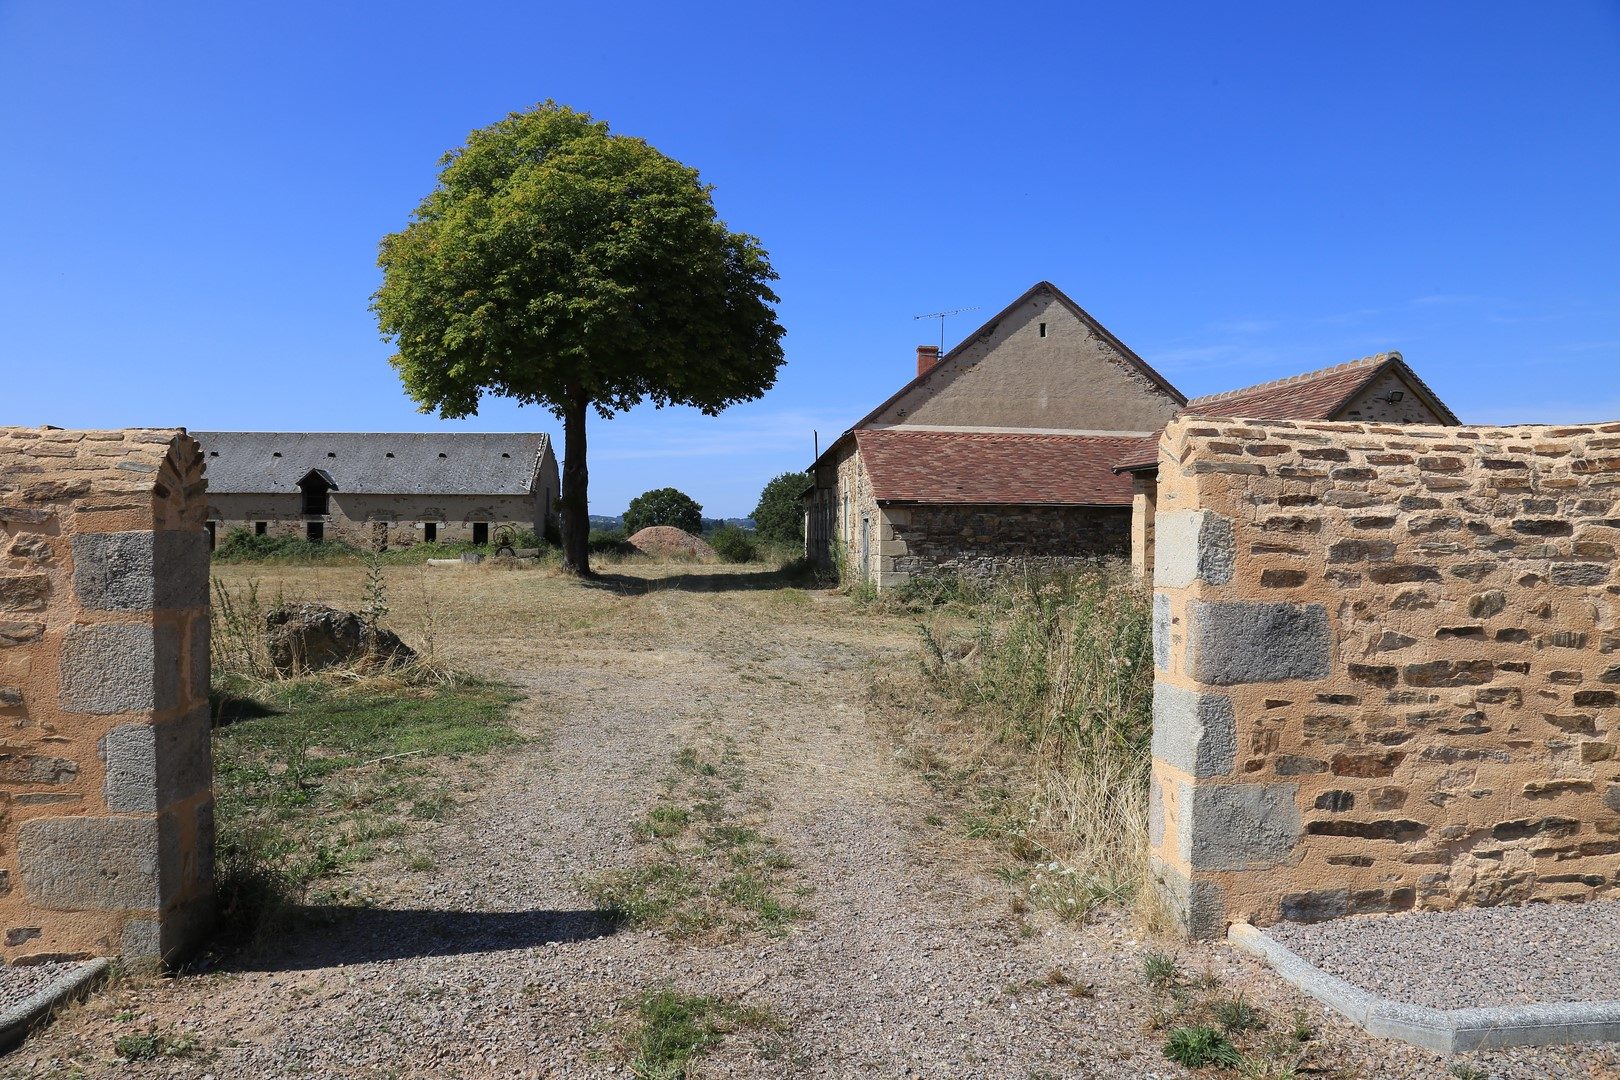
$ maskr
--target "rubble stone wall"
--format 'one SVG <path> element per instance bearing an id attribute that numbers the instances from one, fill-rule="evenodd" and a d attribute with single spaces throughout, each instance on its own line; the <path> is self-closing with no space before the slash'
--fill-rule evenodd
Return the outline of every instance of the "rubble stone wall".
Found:
<path id="1" fill-rule="evenodd" d="M 194 439 L 174 430 L 80 431 L 0 427 L 0 799 L 0 959 L 13 964 L 98 954 L 162 960 L 184 950 L 205 931 L 211 915 L 213 815 L 209 698 L 209 559 L 204 528 L 206 505 L 203 461 Z"/>
<path id="2" fill-rule="evenodd" d="M 879 547 L 881 584 L 890 585 L 919 574 L 940 573 L 970 577 L 991 577 L 1021 568 L 1050 569 L 1097 558 L 1129 556 L 1132 520 L 1130 507 L 1097 507 L 945 506 L 885 506 Z"/>
<path id="3" fill-rule="evenodd" d="M 1232 921 L 1318 920 L 1347 914 L 1615 896 L 1620 865 L 1620 425 L 1488 428 L 1186 419 L 1171 424 L 1161 445 L 1154 562 L 1155 694 L 1150 835 L 1156 878 L 1186 927 L 1197 936 L 1216 936 Z"/>

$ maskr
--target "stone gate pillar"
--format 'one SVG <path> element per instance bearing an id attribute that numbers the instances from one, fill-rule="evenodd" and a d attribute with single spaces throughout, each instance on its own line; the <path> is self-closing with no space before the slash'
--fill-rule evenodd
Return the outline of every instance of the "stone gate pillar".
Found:
<path id="1" fill-rule="evenodd" d="M 184 950 L 206 931 L 211 916 L 213 815 L 209 698 L 209 564 L 203 460 L 196 442 L 178 430 L 79 431 L 0 428 L 0 801 L 0 926 L 6 963 L 103 954 L 162 961 Z"/>

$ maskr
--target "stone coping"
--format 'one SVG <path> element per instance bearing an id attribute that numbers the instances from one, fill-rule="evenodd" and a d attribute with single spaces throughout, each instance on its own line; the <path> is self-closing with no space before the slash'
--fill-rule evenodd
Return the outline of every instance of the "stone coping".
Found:
<path id="1" fill-rule="evenodd" d="M 1443 1010 L 1378 996 L 1318 968 L 1269 935 L 1248 923 L 1235 923 L 1228 930 L 1228 940 L 1240 950 L 1266 961 L 1283 979 L 1363 1027 L 1373 1036 L 1397 1039 L 1445 1054 L 1528 1045 L 1555 1045 L 1620 1040 L 1620 1001 L 1560 1002 Z"/>
<path id="2" fill-rule="evenodd" d="M 106 977 L 110 969 L 110 961 L 105 958 L 92 959 L 64 972 L 60 976 L 0 1014 L 0 1052 L 8 1051 L 22 1041 L 33 1028 L 47 1020 L 59 1005 L 86 992 Z"/>

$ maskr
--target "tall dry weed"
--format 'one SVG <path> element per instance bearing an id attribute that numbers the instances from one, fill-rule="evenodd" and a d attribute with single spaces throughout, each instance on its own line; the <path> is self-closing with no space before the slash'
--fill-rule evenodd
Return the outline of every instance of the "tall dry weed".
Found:
<path id="1" fill-rule="evenodd" d="M 1019 817 L 1006 823 L 1015 847 L 1031 865 L 1027 889 L 1036 901 L 1078 915 L 1104 902 L 1147 901 L 1147 814 L 1153 677 L 1149 596 L 1121 564 L 1107 562 L 1054 573 L 1021 573 L 964 592 L 972 629 L 953 638 L 924 628 L 926 676 L 936 691 L 958 706 L 959 717 L 983 732 L 985 749 L 1000 760 L 994 784 L 1008 783 Z M 973 767 L 984 768 L 989 758 L 983 753 Z"/>

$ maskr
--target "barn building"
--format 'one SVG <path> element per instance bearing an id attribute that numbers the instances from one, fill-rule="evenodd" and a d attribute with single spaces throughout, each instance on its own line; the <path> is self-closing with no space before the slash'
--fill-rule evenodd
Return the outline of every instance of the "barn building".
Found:
<path id="1" fill-rule="evenodd" d="M 299 537 L 313 541 L 340 540 L 368 550 L 383 550 L 431 541 L 489 543 L 506 528 L 543 537 L 556 533 L 560 475 L 549 437 L 534 433 L 413 433 L 209 432 L 192 432 L 202 447 L 209 478 L 208 528 L 215 541 L 236 528 L 262 535 Z"/>
<path id="2" fill-rule="evenodd" d="M 1058 288 L 1041 281 L 944 355 L 934 346 L 918 347 L 916 377 L 832 442 L 811 466 L 813 482 L 805 493 L 806 554 L 817 564 L 841 569 L 844 576 L 886 589 L 924 572 L 986 576 L 1014 567 L 1040 567 L 1098 557 L 1131 557 L 1138 574 L 1150 570 L 1159 436 L 1168 420 L 1181 415 L 1311 420 L 1360 419 L 1402 423 L 1457 424 L 1457 418 L 1395 352 L 1283 380 L 1192 401 Z"/>

